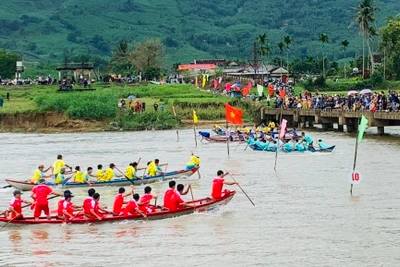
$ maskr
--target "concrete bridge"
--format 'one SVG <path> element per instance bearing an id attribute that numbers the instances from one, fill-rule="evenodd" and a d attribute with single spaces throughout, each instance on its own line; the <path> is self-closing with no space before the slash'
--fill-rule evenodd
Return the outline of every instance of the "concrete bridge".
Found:
<path id="1" fill-rule="evenodd" d="M 325 110 L 303 109 L 286 109 L 261 108 L 261 120 L 265 123 L 272 120 L 275 121 L 280 121 L 280 114 L 283 113 L 283 118 L 287 120 L 290 126 L 303 128 L 312 127 L 316 124 L 321 124 L 323 130 L 334 130 L 334 124 L 337 130 L 342 131 L 344 130 L 344 126 L 345 124 L 348 132 L 353 132 L 357 131 L 359 120 L 363 114 L 368 120 L 368 127 L 377 127 L 378 131 L 378 134 L 383 135 L 385 126 L 400 126 L 400 112 L 388 112 L 380 111 L 382 112 L 360 111 L 336 110 Z"/>

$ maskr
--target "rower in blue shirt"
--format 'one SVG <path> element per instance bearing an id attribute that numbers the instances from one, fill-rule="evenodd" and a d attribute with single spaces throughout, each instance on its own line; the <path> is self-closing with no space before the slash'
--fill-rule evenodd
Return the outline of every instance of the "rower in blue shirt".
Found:
<path id="1" fill-rule="evenodd" d="M 306 145 L 311 145 L 313 142 L 312 138 L 304 133 L 303 131 L 302 134 L 302 139 L 308 144 Z"/>
<path id="2" fill-rule="evenodd" d="M 293 128 L 292 132 L 293 138 L 299 137 L 298 136 L 297 132 L 295 128 Z"/>
<path id="3" fill-rule="evenodd" d="M 203 138 L 210 138 L 210 133 L 208 132 L 199 131 L 199 135 Z"/>
<path id="4" fill-rule="evenodd" d="M 328 149 L 328 145 L 327 147 L 326 143 L 324 143 L 320 138 L 318 141 L 318 145 L 321 150 L 325 150 Z"/>

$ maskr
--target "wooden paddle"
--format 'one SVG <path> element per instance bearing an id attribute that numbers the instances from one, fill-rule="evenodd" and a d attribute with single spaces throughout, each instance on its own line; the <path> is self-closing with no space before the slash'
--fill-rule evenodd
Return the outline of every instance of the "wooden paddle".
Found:
<path id="1" fill-rule="evenodd" d="M 4 225 L 0 228 L 0 230 L 1 230 L 18 217 L 17 216 L 11 219 Z M 56 195 L 48 198 L 46 199 L 49 200 L 50 200 L 61 196 Z M 23 209 L 32 205 L 33 203 L 32 204 L 28 204 L 21 207 Z"/>
<path id="2" fill-rule="evenodd" d="M 13 187 L 10 185 L 5 185 L 7 186 L 3 186 L 2 189 L 9 188 Z"/>
<path id="3" fill-rule="evenodd" d="M 115 169 L 121 173 L 129 182 L 131 182 L 132 185 L 135 185 L 132 179 L 130 179 L 120 170 L 119 169 L 116 165 L 115 168 Z"/>
<path id="4" fill-rule="evenodd" d="M 242 142 L 240 140 L 239 143 L 234 150 L 235 152 L 239 146 L 240 144 L 241 146 Z"/>
<path id="5" fill-rule="evenodd" d="M 239 184 L 237 184 L 237 185 L 245 195 L 251 203 L 254 207 L 255 205 L 254 203 L 251 199 Z M 234 182 L 237 182 L 232 175 L 229 174 L 229 175 Z"/>

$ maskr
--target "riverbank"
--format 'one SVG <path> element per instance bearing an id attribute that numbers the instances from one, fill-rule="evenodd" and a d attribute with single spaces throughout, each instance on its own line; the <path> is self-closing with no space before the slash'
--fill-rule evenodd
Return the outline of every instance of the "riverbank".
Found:
<path id="1" fill-rule="evenodd" d="M 5 101 L 4 106 L 0 108 L 0 132 L 36 132 L 40 133 L 75 132 L 128 131 L 178 129 L 192 127 L 193 109 L 199 118 L 199 126 L 216 124 L 223 124 L 225 117 L 225 103 L 229 103 L 244 110 L 244 121 L 252 125 L 258 107 L 253 102 L 217 95 L 208 90 L 202 90 L 190 85 L 124 85 L 96 84 L 96 91 L 82 92 L 69 92 L 61 93 L 57 92 L 57 86 L 40 86 L 36 85 L 4 87 L 0 88 L 0 96 L 4 97 L 8 91 L 11 99 Z M 130 102 L 135 106 L 138 102 L 145 103 L 145 110 L 139 111 L 130 108 Z M 122 99 L 126 102 L 126 109 L 118 106 Z"/>

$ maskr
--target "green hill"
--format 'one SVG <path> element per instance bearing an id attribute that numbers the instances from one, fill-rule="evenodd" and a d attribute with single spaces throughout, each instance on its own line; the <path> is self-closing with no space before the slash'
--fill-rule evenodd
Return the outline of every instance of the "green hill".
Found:
<path id="1" fill-rule="evenodd" d="M 222 0 L 216 1 L 208 0 L 88 0 L 8 0 L 3 2 L 0 11 L 0 48 L 23 53 L 28 60 L 41 61 L 49 59 L 53 61 L 62 61 L 64 52 L 72 54 L 94 54 L 109 57 L 114 46 L 119 39 L 126 39 L 133 42 L 152 37 L 160 38 L 168 48 L 168 62 L 187 62 L 197 58 L 237 58 L 246 59 L 250 58 L 253 40 L 256 35 L 266 32 L 271 43 L 274 54 L 278 54 L 277 43 L 286 35 L 290 35 L 294 40 L 291 50 L 292 55 L 298 57 L 308 55 L 320 55 L 322 47 L 318 39 L 319 34 L 326 33 L 331 41 L 327 52 L 331 59 L 338 59 L 342 57 L 340 43 L 345 39 L 349 40 L 348 57 L 360 52 L 361 39 L 357 34 L 357 26 L 349 28 L 358 0 Z M 400 0 L 382 0 L 376 4 L 382 9 L 378 16 L 378 26 L 384 25 L 386 17 L 400 13 Z"/>

